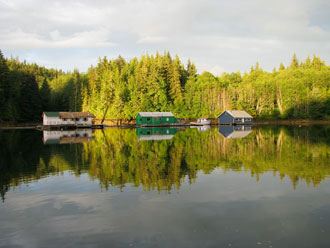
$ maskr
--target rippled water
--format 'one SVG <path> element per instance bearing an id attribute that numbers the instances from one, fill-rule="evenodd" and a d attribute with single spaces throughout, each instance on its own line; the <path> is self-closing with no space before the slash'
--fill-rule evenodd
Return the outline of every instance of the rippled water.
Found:
<path id="1" fill-rule="evenodd" d="M 84 130 L 65 132 L 43 132 L 31 130 L 0 131 L 0 186 L 2 201 L 0 205 L 0 247 L 330 247 L 330 126 L 294 127 L 269 126 L 265 127 L 252 127 L 188 128 L 128 129 Z"/>

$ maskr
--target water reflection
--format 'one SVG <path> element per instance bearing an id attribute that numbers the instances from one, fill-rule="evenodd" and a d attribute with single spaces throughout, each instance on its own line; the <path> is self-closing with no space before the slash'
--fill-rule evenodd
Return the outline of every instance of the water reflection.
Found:
<path id="1" fill-rule="evenodd" d="M 91 180 L 97 180 L 102 188 L 117 187 L 122 188 L 129 184 L 136 187 L 142 186 L 144 190 L 170 191 L 174 188 L 179 189 L 185 177 L 191 184 L 196 181 L 198 170 L 210 174 L 216 167 L 226 171 L 246 171 L 258 181 L 263 174 L 270 171 L 282 178 L 289 177 L 294 189 L 300 181 L 316 186 L 330 175 L 330 127 L 269 127 L 263 128 L 257 127 L 252 130 L 234 130 L 230 133 L 214 128 L 201 132 L 189 128 L 180 132 L 176 129 L 109 129 L 101 131 L 82 133 L 83 137 L 77 137 L 94 141 L 77 144 L 71 142 L 71 138 L 77 138 L 75 134 L 67 133 L 68 137 L 64 137 L 63 133 L 57 134 L 43 133 L 36 131 L 0 131 L 0 180 L 1 194 L 3 198 L 9 189 L 50 175 L 56 175 L 69 171 L 78 176 L 86 172 Z M 66 138 L 70 138 L 69 144 L 64 146 L 48 146 L 42 144 L 42 134 L 46 142 L 58 140 L 60 144 L 65 142 Z M 228 139 L 223 137 L 242 137 L 241 132 L 249 133 L 244 138 L 236 139 Z M 139 140 L 149 140 L 144 143 Z"/>
<path id="2" fill-rule="evenodd" d="M 137 128 L 136 130 L 136 134 L 139 140 L 143 141 L 154 140 L 168 140 L 172 139 L 177 132 L 178 132 L 178 128 L 170 127 L 145 127 L 143 128 Z"/>
<path id="3" fill-rule="evenodd" d="M 203 125 L 201 126 L 190 126 L 190 128 L 192 128 L 196 129 L 200 132 L 205 132 L 211 129 L 211 125 Z"/>
<path id="4" fill-rule="evenodd" d="M 94 137 L 92 135 L 92 129 L 88 128 L 90 129 L 82 129 L 68 130 L 62 131 L 58 130 L 48 131 L 43 131 L 43 143 L 47 145 L 58 144 L 82 143 L 93 141 Z"/>
<path id="5" fill-rule="evenodd" d="M 237 125 L 237 126 L 220 125 L 219 128 L 219 133 L 221 133 L 222 134 L 224 138 L 243 138 L 249 135 L 252 131 L 252 126 Z"/>

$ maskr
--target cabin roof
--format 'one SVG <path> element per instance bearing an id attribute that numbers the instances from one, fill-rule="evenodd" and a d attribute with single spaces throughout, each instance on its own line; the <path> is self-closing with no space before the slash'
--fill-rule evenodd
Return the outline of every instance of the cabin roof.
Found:
<path id="1" fill-rule="evenodd" d="M 139 112 L 138 115 L 139 113 L 141 117 L 174 117 L 174 115 L 170 112 Z"/>
<path id="2" fill-rule="evenodd" d="M 95 118 L 95 115 L 91 114 L 93 113 L 87 112 L 72 112 L 75 118 L 76 117 L 90 117 Z"/>
<path id="3" fill-rule="evenodd" d="M 231 110 L 225 110 L 222 114 L 218 115 L 220 116 L 224 113 L 226 112 L 228 113 L 235 118 L 254 118 L 245 111 Z"/>
<path id="4" fill-rule="evenodd" d="M 69 118 L 83 117 L 87 117 L 96 118 L 94 117 L 96 116 L 89 112 L 44 112 L 42 113 L 48 117 L 52 117 Z"/>
<path id="5" fill-rule="evenodd" d="M 58 112 L 44 112 L 42 113 L 48 117 L 59 117 L 60 115 L 60 113 Z"/>
<path id="6" fill-rule="evenodd" d="M 61 118 L 74 118 L 73 114 L 70 112 L 59 112 Z"/>

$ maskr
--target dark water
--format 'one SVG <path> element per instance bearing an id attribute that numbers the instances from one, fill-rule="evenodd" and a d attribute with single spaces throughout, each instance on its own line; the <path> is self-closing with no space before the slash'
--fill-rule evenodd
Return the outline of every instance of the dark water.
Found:
<path id="1" fill-rule="evenodd" d="M 93 132 L 87 130 L 63 133 L 44 133 L 30 130 L 0 131 L 0 186 L 2 201 L 0 205 L 0 247 L 7 247 L 296 247 L 330 247 L 330 126 L 314 126 L 310 127 L 247 127 L 235 130 L 226 128 L 178 129 L 111 129 Z"/>

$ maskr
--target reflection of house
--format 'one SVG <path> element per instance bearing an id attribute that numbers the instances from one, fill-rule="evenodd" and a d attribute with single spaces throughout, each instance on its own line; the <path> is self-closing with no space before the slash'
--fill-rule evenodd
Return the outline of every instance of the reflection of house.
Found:
<path id="1" fill-rule="evenodd" d="M 43 112 L 43 125 L 46 126 L 80 126 L 84 127 L 84 126 L 88 127 L 92 126 L 92 119 L 96 117 L 95 116 L 89 112 Z"/>
<path id="2" fill-rule="evenodd" d="M 250 126 L 238 125 L 240 126 L 226 126 L 220 125 L 219 128 L 219 133 L 220 133 L 226 138 L 243 138 L 250 134 L 252 131 L 252 127 Z"/>
<path id="3" fill-rule="evenodd" d="M 136 130 L 136 134 L 139 140 L 168 140 L 173 138 L 174 134 L 178 132 L 178 128 L 172 128 L 158 127 L 156 128 L 137 128 Z"/>
<path id="4" fill-rule="evenodd" d="M 251 124 L 253 117 L 246 112 L 245 111 L 227 110 L 218 116 L 218 121 L 220 125 L 223 124 Z"/>
<path id="5" fill-rule="evenodd" d="M 136 124 L 139 125 L 165 125 L 174 124 L 178 123 L 178 121 L 171 112 L 139 112 L 136 117 Z"/>
<path id="6" fill-rule="evenodd" d="M 89 142 L 95 138 L 92 135 L 92 129 L 76 129 L 78 130 L 62 131 L 43 131 L 43 143 L 46 144 L 61 144 L 76 143 L 80 143 Z"/>
<path id="7" fill-rule="evenodd" d="M 198 130 L 200 132 L 204 132 L 212 128 L 211 127 L 210 125 L 204 125 L 202 126 L 190 126 L 190 128 L 194 128 Z"/>

